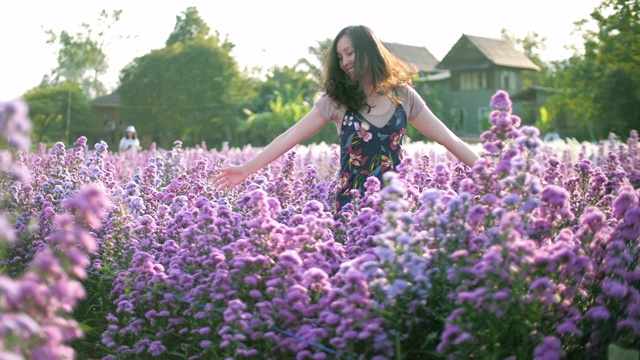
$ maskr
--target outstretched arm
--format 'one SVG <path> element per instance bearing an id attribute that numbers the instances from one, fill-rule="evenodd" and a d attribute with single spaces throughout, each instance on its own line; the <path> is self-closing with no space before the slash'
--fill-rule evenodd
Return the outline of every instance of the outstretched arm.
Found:
<path id="1" fill-rule="evenodd" d="M 466 143 L 457 136 L 426 106 L 415 118 L 410 119 L 410 123 L 419 131 L 426 136 L 436 142 L 442 145 L 461 161 L 472 168 L 479 156 Z"/>
<path id="2" fill-rule="evenodd" d="M 225 167 L 220 169 L 221 173 L 214 178 L 213 182 L 214 186 L 223 189 L 229 189 L 239 184 L 247 178 L 248 176 L 267 165 L 281 156 L 298 144 L 312 136 L 328 123 L 317 108 L 313 107 L 310 112 L 287 130 L 277 137 L 256 156 L 252 159 L 241 165 Z"/>

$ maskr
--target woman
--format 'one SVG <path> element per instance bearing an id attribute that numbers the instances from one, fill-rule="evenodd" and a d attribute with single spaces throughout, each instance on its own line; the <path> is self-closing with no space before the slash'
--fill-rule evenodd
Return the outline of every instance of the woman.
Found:
<path id="1" fill-rule="evenodd" d="M 337 191 L 336 210 L 340 211 L 343 206 L 351 201 L 350 189 L 356 189 L 363 193 L 365 180 L 369 176 L 377 176 L 381 181 L 383 172 L 396 170 L 403 156 L 402 147 L 407 121 L 426 136 L 442 145 L 466 165 L 472 166 L 479 157 L 471 148 L 454 134 L 435 116 L 411 85 L 416 70 L 389 51 L 367 26 L 348 26 L 338 33 L 331 46 L 325 65 L 324 93 L 315 103 L 313 108 L 299 121 L 275 139 L 256 156 L 242 165 L 220 168 L 221 173 L 214 179 L 214 185 L 222 189 L 229 189 L 239 184 L 251 174 L 265 166 L 317 132 L 329 122 L 333 122 L 338 129 L 340 141 L 340 179 Z"/>
<path id="2" fill-rule="evenodd" d="M 125 132 L 125 136 L 122 137 L 119 144 L 119 152 L 128 152 L 137 153 L 141 148 L 140 144 L 135 127 L 131 125 L 126 128 Z"/>

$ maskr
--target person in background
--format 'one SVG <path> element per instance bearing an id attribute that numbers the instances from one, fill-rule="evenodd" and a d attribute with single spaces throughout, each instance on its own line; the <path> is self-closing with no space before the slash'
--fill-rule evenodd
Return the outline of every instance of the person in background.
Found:
<path id="1" fill-rule="evenodd" d="M 125 135 L 121 139 L 119 145 L 119 152 L 130 152 L 137 153 L 141 148 L 140 144 L 135 127 L 131 125 L 125 129 Z"/>
<path id="2" fill-rule="evenodd" d="M 325 59 L 323 93 L 308 113 L 287 130 L 278 136 L 257 155 L 242 165 L 232 165 L 220 168 L 220 172 L 213 180 L 215 186 L 221 189 L 228 190 L 241 183 L 250 175 L 275 160 L 297 145 L 310 137 L 330 122 L 337 127 L 340 144 L 340 171 L 335 206 L 336 213 L 352 200 L 350 190 L 357 189 L 362 195 L 367 176 L 376 176 L 383 185 L 382 176 L 386 171 L 395 171 L 404 156 L 403 143 L 408 122 L 425 136 L 442 145 L 461 161 L 471 167 L 479 157 L 472 149 L 436 117 L 413 87 L 413 79 L 416 74 L 416 68 L 405 62 L 388 50 L 371 29 L 363 25 L 345 27 L 335 37 Z"/>

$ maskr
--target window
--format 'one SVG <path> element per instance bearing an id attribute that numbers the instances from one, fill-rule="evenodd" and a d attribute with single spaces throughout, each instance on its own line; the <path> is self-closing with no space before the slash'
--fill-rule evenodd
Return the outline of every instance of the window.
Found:
<path id="1" fill-rule="evenodd" d="M 516 88 L 516 73 L 513 71 L 502 71 L 500 77 L 500 87 L 503 89 L 508 90 L 512 90 Z"/>
<path id="2" fill-rule="evenodd" d="M 451 119 L 452 119 L 450 127 L 452 131 L 456 132 L 463 131 L 464 129 L 464 124 L 466 116 L 466 110 L 463 108 L 452 108 L 451 111 Z"/>
<path id="3" fill-rule="evenodd" d="M 479 120 L 480 128 L 481 131 L 489 130 L 491 127 L 490 121 L 489 121 L 493 108 L 489 107 L 479 107 L 478 109 L 478 113 L 477 115 Z"/>
<path id="4" fill-rule="evenodd" d="M 485 89 L 487 86 L 487 79 L 486 72 L 467 72 L 460 74 L 460 89 L 462 90 Z"/>

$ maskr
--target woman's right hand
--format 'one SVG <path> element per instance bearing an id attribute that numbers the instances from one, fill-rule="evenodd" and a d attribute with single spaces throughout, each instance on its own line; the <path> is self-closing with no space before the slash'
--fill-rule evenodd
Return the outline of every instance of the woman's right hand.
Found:
<path id="1" fill-rule="evenodd" d="M 229 190 L 241 183 L 247 178 L 249 174 L 245 171 L 243 166 L 227 166 L 219 169 L 220 173 L 213 180 L 213 185 L 217 188 L 223 190 Z"/>

